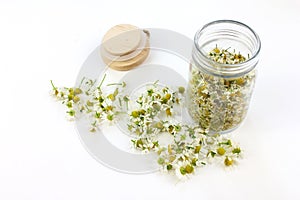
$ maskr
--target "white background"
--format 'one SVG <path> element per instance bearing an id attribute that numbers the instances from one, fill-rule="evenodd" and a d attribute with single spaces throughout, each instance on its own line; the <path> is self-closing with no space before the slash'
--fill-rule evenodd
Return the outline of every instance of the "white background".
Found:
<path id="1" fill-rule="evenodd" d="M 300 12 L 300 0 L 285 0 L 219 1 L 215 0 L 179 1 L 116 1 L 112 0 L 104 1 L 46 1 L 32 0 L 26 1 L 0 0 L 0 82 L 1 86 L 0 129 L 0 199 L 134 199 L 273 199 L 300 199 L 299 183 L 300 171 L 300 109 L 299 80 L 300 68 L 299 62 Z M 129 23 L 142 27 L 164 28 L 174 30 L 192 38 L 194 34 L 202 25 L 217 19 L 234 19 L 245 23 L 253 28 L 261 37 L 262 45 L 258 79 L 246 122 L 235 133 L 235 138 L 245 150 L 245 158 L 238 167 L 228 170 L 217 167 L 205 167 L 184 183 L 178 183 L 168 176 L 163 174 L 133 175 L 118 173 L 101 165 L 88 154 L 80 142 L 73 124 L 66 121 L 63 108 L 50 98 L 49 93 L 50 88 L 49 80 L 53 79 L 58 85 L 72 86 L 82 63 L 93 49 L 99 44 L 103 35 L 111 26 L 121 23 Z"/>

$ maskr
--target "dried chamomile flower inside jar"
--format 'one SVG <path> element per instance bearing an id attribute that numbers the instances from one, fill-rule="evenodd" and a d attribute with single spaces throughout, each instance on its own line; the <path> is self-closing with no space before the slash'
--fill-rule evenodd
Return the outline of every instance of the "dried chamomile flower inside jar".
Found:
<path id="1" fill-rule="evenodd" d="M 246 25 L 236 21 L 224 20 L 208 23 L 199 31 L 195 35 L 193 52 L 188 85 L 188 106 L 189 112 L 193 119 L 203 128 L 213 133 L 222 133 L 229 132 L 238 127 L 245 118 L 249 105 L 255 81 L 256 73 L 256 66 L 258 62 L 258 58 L 261 44 L 258 36 L 251 28 Z"/>

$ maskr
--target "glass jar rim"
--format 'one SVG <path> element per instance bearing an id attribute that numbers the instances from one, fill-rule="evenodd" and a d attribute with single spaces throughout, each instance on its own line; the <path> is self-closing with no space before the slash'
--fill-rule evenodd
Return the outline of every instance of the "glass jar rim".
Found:
<path id="1" fill-rule="evenodd" d="M 233 20 L 216 20 L 206 24 L 200 29 L 197 31 L 194 37 L 194 44 L 198 52 L 202 55 L 204 59 L 209 62 L 213 62 L 221 66 L 227 67 L 229 68 L 238 66 L 242 64 L 242 65 L 246 65 L 246 64 L 251 62 L 259 55 L 261 48 L 261 42 L 259 37 L 255 31 L 247 25 L 241 22 Z M 253 35 L 257 43 L 257 48 L 253 55 L 248 59 L 245 61 L 241 63 L 233 64 L 222 64 L 208 58 L 207 55 L 204 55 L 198 43 L 196 42 L 200 35 L 207 27 L 218 24 L 225 24 L 225 23 L 229 24 L 233 24 L 241 26 L 249 30 Z"/>

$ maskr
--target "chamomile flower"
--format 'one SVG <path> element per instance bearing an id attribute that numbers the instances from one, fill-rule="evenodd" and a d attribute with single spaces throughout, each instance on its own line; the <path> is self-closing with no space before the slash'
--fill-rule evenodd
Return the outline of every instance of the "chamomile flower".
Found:
<path id="1" fill-rule="evenodd" d="M 174 90 L 167 86 L 159 86 L 157 82 L 149 85 L 146 90 L 134 99 L 130 99 L 128 94 L 122 94 L 122 88 L 126 86 L 126 83 L 109 84 L 109 87 L 116 87 L 113 91 L 108 92 L 103 88 L 104 76 L 99 85 L 95 87 L 96 81 L 87 79 L 83 79 L 79 87 L 66 88 L 68 87 L 59 88 L 55 86 L 51 80 L 52 90 L 52 95 L 66 106 L 68 119 L 74 120 L 79 115 L 87 115 L 91 122 L 90 132 L 94 133 L 100 128 L 103 123 L 108 123 L 112 125 L 115 120 L 118 120 L 118 115 L 126 110 L 128 111 L 128 122 L 127 126 L 129 131 L 133 137 L 132 144 L 135 149 L 145 154 L 151 152 L 156 152 L 158 155 L 157 163 L 161 166 L 162 171 L 175 174 L 178 179 L 185 180 L 190 175 L 194 174 L 197 168 L 205 166 L 210 163 L 219 163 L 227 167 L 236 164 L 242 153 L 240 147 L 231 140 L 229 136 L 219 135 L 210 135 L 207 130 L 198 125 L 183 124 L 176 116 L 181 108 L 184 97 L 185 90 L 182 86 Z M 167 144 L 161 145 L 159 139 L 160 134 L 167 134 L 171 139 Z M 208 92 L 204 89 L 199 92 L 204 96 Z M 129 102 L 136 102 L 135 105 L 129 107 Z"/>

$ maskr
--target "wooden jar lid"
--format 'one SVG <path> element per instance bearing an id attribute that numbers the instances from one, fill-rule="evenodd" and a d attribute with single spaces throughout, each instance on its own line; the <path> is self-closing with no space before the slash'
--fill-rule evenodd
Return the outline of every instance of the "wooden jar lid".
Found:
<path id="1" fill-rule="evenodd" d="M 117 25 L 111 28 L 104 36 L 102 42 L 101 55 L 105 63 L 110 67 L 116 70 L 126 71 L 131 69 L 142 63 L 147 57 L 149 53 L 149 32 L 140 29 L 132 25 L 126 24 L 120 24 L 122 25 Z"/>

